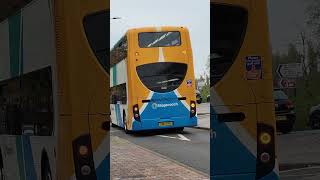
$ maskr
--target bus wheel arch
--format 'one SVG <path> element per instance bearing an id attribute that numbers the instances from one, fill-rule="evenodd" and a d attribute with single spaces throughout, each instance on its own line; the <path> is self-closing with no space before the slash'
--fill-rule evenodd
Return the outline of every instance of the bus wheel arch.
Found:
<path id="1" fill-rule="evenodd" d="M 42 150 L 41 161 L 41 180 L 52 180 L 52 176 L 50 164 L 47 151 L 44 149 Z"/>

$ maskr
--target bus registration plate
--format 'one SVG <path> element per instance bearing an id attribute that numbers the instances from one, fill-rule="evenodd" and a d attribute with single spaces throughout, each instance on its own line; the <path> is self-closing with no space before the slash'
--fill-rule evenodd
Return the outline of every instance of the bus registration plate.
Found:
<path id="1" fill-rule="evenodd" d="M 173 126 L 173 122 L 161 122 L 160 121 L 159 126 Z"/>

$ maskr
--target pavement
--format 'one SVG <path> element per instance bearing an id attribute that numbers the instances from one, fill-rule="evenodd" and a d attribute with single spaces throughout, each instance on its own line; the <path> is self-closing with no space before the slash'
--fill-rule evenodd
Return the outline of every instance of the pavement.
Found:
<path id="1" fill-rule="evenodd" d="M 134 144 L 166 157 L 180 163 L 192 168 L 209 176 L 210 170 L 210 142 L 209 131 L 207 130 L 192 128 L 185 128 L 184 132 L 168 131 L 153 131 L 141 133 L 131 134 L 125 134 L 123 130 L 118 128 L 111 128 L 111 135 L 112 137 L 116 136 L 120 138 L 124 139 Z M 112 142 L 110 146 L 113 146 Z"/>
<path id="2" fill-rule="evenodd" d="M 115 136 L 111 136 L 111 179 L 116 180 L 139 180 L 143 179 L 148 180 L 170 180 L 168 179 L 177 180 L 208 180 L 209 177 L 198 171 L 169 158 L 147 149 L 130 142 L 122 138 Z"/>

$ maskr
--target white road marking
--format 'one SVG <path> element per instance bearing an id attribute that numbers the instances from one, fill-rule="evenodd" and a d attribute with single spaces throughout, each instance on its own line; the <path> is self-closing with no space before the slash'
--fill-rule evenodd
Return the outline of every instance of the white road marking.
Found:
<path id="1" fill-rule="evenodd" d="M 191 140 L 187 138 L 181 134 L 179 134 L 177 135 L 181 138 L 178 139 L 185 141 L 189 141 Z"/>
<path id="2" fill-rule="evenodd" d="M 173 139 L 176 139 L 184 141 L 192 141 L 181 134 L 178 134 L 179 137 L 172 136 L 160 135 L 157 136 L 167 138 Z"/>
<path id="3" fill-rule="evenodd" d="M 302 170 L 313 169 L 320 169 L 320 166 L 315 166 L 311 167 L 307 167 L 299 168 L 292 169 L 281 171 L 280 172 L 280 173 L 291 172 Z"/>

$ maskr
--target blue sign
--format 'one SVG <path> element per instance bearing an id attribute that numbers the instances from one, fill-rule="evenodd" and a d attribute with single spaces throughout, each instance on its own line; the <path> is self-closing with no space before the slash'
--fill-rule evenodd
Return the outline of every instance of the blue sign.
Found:
<path id="1" fill-rule="evenodd" d="M 249 80 L 258 80 L 262 79 L 262 61 L 260 56 L 247 56 L 246 59 L 246 79 Z"/>

